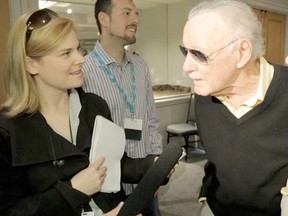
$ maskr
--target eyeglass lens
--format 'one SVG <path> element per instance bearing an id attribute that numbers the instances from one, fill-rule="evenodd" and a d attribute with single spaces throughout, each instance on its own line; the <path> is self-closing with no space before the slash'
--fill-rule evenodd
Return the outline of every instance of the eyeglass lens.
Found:
<path id="1" fill-rule="evenodd" d="M 197 61 L 202 63 L 203 64 L 208 64 L 208 60 L 206 55 L 200 51 L 192 49 L 188 49 L 182 46 L 179 46 L 181 51 L 185 57 L 187 56 L 188 52 L 195 58 L 196 58 Z"/>
<path id="2" fill-rule="evenodd" d="M 184 55 L 186 57 L 188 53 L 189 52 L 193 58 L 201 64 L 203 65 L 207 65 L 209 64 L 209 60 L 211 61 L 210 57 L 211 55 L 215 55 L 220 52 L 225 48 L 229 46 L 233 43 L 240 39 L 235 39 L 226 45 L 220 48 L 208 55 L 206 55 L 200 51 L 193 49 L 189 49 L 182 46 L 180 46 L 180 49 L 181 51 Z"/>
<path id="3" fill-rule="evenodd" d="M 46 8 L 44 9 L 42 9 L 35 12 L 29 17 L 26 23 L 27 27 L 26 36 L 26 44 L 30 38 L 32 32 L 35 28 L 39 28 L 45 25 L 54 17 L 59 16 L 55 12 Z"/>

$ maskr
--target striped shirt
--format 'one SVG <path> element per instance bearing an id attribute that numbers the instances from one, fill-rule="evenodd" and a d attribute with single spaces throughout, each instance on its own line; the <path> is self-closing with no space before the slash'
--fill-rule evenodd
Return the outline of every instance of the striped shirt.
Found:
<path id="1" fill-rule="evenodd" d="M 117 87 L 112 82 L 98 62 L 94 54 L 95 51 L 102 58 L 104 63 L 114 75 L 117 81 L 124 90 L 129 101 L 131 93 L 131 69 L 130 64 L 133 64 L 135 73 L 136 90 L 135 109 L 134 118 L 138 119 L 142 119 L 142 139 L 139 141 L 126 139 L 126 146 L 125 150 L 128 156 L 134 158 L 143 158 L 150 154 L 159 155 L 162 151 L 162 136 L 158 133 L 159 123 L 156 113 L 156 108 L 150 79 L 149 68 L 141 57 L 126 52 L 125 62 L 123 66 L 118 63 L 104 51 L 99 42 L 97 41 L 93 51 L 85 56 L 85 63 L 82 68 L 85 78 L 83 89 L 87 92 L 92 92 L 97 94 L 106 100 L 111 111 L 113 121 L 119 126 L 124 127 L 124 119 L 131 117 L 131 115 L 128 103 L 124 100 Z M 115 139 L 115 145 L 117 142 Z"/>

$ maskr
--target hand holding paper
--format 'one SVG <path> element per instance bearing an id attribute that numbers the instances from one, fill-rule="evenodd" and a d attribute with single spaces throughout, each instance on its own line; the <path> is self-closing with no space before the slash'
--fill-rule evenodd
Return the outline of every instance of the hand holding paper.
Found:
<path id="1" fill-rule="evenodd" d="M 92 139 L 90 154 L 90 163 L 94 162 L 97 157 L 104 156 L 106 159 L 103 165 L 107 167 L 107 175 L 100 191 L 108 193 L 120 191 L 121 167 L 120 162 L 122 157 L 123 157 L 125 146 L 126 141 L 125 136 L 124 129 L 112 122 L 103 117 L 98 115 L 95 120 L 93 132 Z"/>

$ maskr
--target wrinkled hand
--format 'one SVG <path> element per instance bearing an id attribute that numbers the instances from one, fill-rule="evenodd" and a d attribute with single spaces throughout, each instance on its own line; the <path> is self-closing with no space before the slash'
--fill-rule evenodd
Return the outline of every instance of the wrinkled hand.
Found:
<path id="1" fill-rule="evenodd" d="M 168 178 L 170 178 L 175 171 L 178 166 L 179 166 L 179 162 L 177 162 L 173 168 L 172 168 L 167 177 Z M 154 164 L 158 159 L 159 157 L 158 156 L 154 158 Z"/>
<path id="2" fill-rule="evenodd" d="M 109 212 L 102 215 L 103 216 L 117 216 L 120 210 L 124 203 L 122 202 L 120 202 L 117 207 L 112 210 Z M 142 216 L 142 214 L 138 214 L 137 216 Z"/>
<path id="3" fill-rule="evenodd" d="M 120 210 L 124 203 L 122 202 L 120 202 L 117 207 L 107 213 L 106 213 L 101 216 L 117 216 Z"/>
<path id="4" fill-rule="evenodd" d="M 105 158 L 100 156 L 97 160 L 88 167 L 84 169 L 78 173 L 71 179 L 71 183 L 72 187 L 88 195 L 92 195 L 100 190 L 103 184 L 105 178 L 107 169 L 105 166 L 102 166 L 105 160 Z"/>
<path id="5" fill-rule="evenodd" d="M 175 171 L 175 170 L 179 165 L 179 163 L 176 163 L 174 167 L 172 168 L 167 177 L 168 178 L 170 178 Z M 154 197 L 157 197 L 159 194 L 159 189 L 160 189 L 159 187 L 155 193 L 154 192 Z"/>
<path id="6" fill-rule="evenodd" d="M 158 196 L 160 192 L 160 188 L 159 187 L 155 193 L 154 192 L 154 197 L 158 197 Z"/>
<path id="7" fill-rule="evenodd" d="M 172 168 L 167 177 L 168 178 L 170 178 L 175 171 L 176 169 L 179 165 L 179 163 L 176 163 L 174 167 Z M 158 188 L 154 195 L 154 197 L 157 197 L 159 194 L 159 189 L 161 188 Z M 155 157 L 154 162 L 155 163 L 158 159 L 158 157 Z"/>
<path id="8" fill-rule="evenodd" d="M 179 163 L 176 163 L 175 165 L 171 170 L 167 177 L 168 178 L 170 178 L 175 171 L 176 169 L 179 165 Z"/>

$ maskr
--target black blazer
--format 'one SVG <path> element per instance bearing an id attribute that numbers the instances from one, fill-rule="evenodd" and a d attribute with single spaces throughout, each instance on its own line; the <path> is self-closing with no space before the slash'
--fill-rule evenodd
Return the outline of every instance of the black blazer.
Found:
<path id="1" fill-rule="evenodd" d="M 105 101 L 97 95 L 89 93 L 84 93 L 81 89 L 77 89 L 79 94 L 82 106 L 79 116 L 80 121 L 75 146 L 69 141 L 52 130 L 43 116 L 39 113 L 32 115 L 23 115 L 12 119 L 5 117 L 1 112 L 0 120 L 0 215 L 31 216 L 37 215 L 46 216 L 57 215 L 66 216 L 81 215 L 82 206 L 87 205 L 90 201 L 91 197 L 71 187 L 70 179 L 76 174 L 89 165 L 89 153 L 94 122 L 96 115 L 101 115 L 111 120 L 110 111 Z M 121 174 L 122 182 L 129 183 L 138 183 L 145 173 L 153 163 L 155 156 L 149 156 L 144 159 L 134 159 L 128 158 L 125 154 L 121 162 Z M 106 212 L 113 208 L 119 201 L 123 199 L 123 196 L 112 194 L 96 193 L 93 197 L 98 205 Z M 122 189 L 120 194 L 124 194 Z"/>

